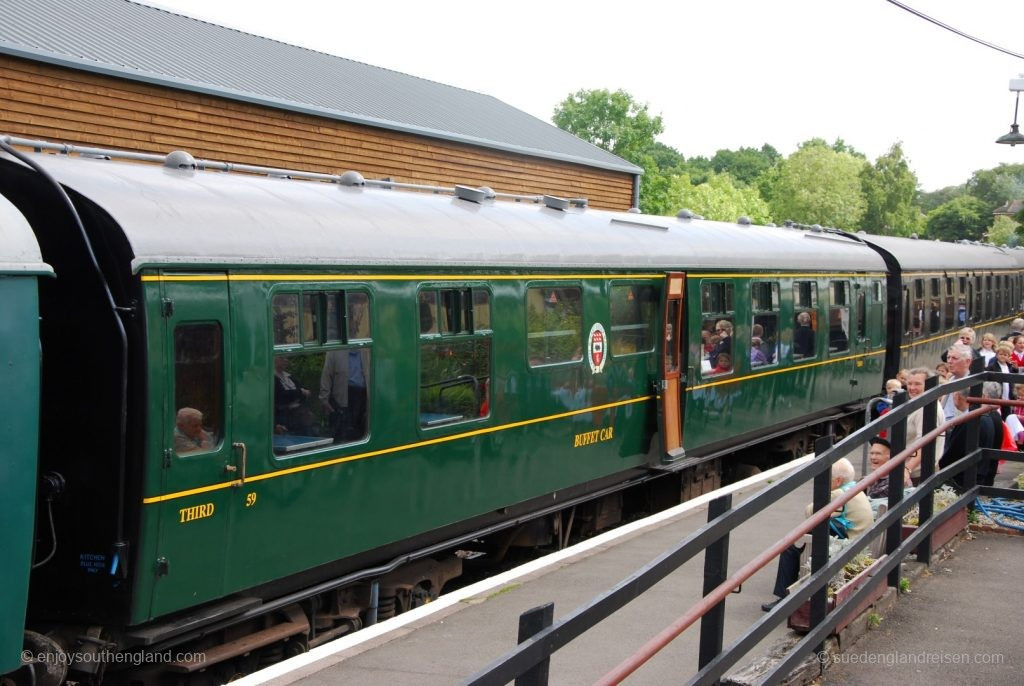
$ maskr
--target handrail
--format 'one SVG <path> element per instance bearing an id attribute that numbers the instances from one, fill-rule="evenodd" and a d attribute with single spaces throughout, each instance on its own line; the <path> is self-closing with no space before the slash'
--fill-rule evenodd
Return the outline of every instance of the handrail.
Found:
<path id="1" fill-rule="evenodd" d="M 834 462 L 868 441 L 881 430 L 904 423 L 909 414 L 934 403 L 938 397 L 987 381 L 1018 381 L 1022 375 L 987 371 L 930 388 L 920 395 L 906 402 L 903 393 L 892 411 L 848 436 L 840 443 L 820 453 L 816 459 L 714 519 L 609 590 L 598 595 L 589 603 L 574 610 L 468 678 L 463 684 L 505 683 L 533 667 L 647 590 L 694 556 L 725 537 L 731 531 L 812 478 L 823 478 Z M 867 541 L 887 528 L 896 527 L 904 510 L 921 501 L 921 525 L 914 538 L 915 548 L 922 538 L 928 538 L 932 529 L 950 516 L 953 512 L 942 512 L 930 517 L 931 490 L 946 480 L 969 469 L 968 487 L 973 487 L 973 469 L 983 452 L 977 451 L 928 477 L 935 463 L 923 470 L 925 478 L 918 490 L 903 498 L 900 488 L 897 508 L 892 507 L 863 536 Z M 759 641 L 768 634 L 783 612 L 791 612 L 817 589 L 823 595 L 826 581 L 859 550 L 852 546 L 840 552 L 814 573 L 801 590 L 786 597 L 748 631 L 745 639 Z M 965 422 L 985 412 L 973 409 L 971 416 L 961 416 L 927 433 L 858 483 L 859 489 L 867 487 L 903 463 L 912 452 L 932 440 L 947 427 Z M 723 665 L 720 658 L 727 653 L 719 653 L 718 657 L 702 667 L 700 678 L 705 680 L 713 667 L 721 669 L 713 674 L 720 676 L 728 665 Z M 842 497 L 813 514 L 825 537 L 822 512 L 829 513 L 837 504 L 847 502 Z M 913 549 L 893 541 L 889 553 Z M 886 570 L 894 569 L 903 555 L 886 564 Z M 957 502 L 967 502 L 967 496 L 978 493 L 975 486 Z M 722 595 L 723 582 L 715 591 Z M 686 616 L 687 626 L 694 623 Z M 805 522 L 808 530 L 815 525 Z"/>
<path id="2" fill-rule="evenodd" d="M 932 440 L 947 429 L 967 422 L 991 411 L 989 407 L 983 407 L 961 415 L 941 425 L 926 435 L 873 471 L 824 507 L 816 511 L 806 520 L 765 551 L 754 558 L 694 605 L 685 613 L 596 683 L 602 686 L 619 683 L 682 633 L 754 574 L 780 555 L 784 550 L 830 518 L 832 513 L 844 506 L 858 494 L 890 473 L 920 447 Z"/>

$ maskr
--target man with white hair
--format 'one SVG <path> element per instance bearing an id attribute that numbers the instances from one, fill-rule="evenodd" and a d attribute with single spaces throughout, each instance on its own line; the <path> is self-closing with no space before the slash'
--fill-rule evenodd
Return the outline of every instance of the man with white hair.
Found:
<path id="1" fill-rule="evenodd" d="M 974 351 L 966 343 L 955 343 L 946 351 L 946 360 L 950 373 L 948 381 L 952 381 L 964 378 L 971 373 Z M 946 394 L 943 402 L 944 421 L 948 421 L 957 416 L 961 413 L 954 401 L 954 394 Z"/>
<path id="2" fill-rule="evenodd" d="M 213 448 L 213 437 L 202 427 L 203 415 L 199 410 L 189 407 L 183 407 L 176 413 L 176 425 L 173 432 L 173 440 L 175 452 L 179 455 L 193 453 L 202 450 L 209 450 Z"/>
<path id="3" fill-rule="evenodd" d="M 847 504 L 832 513 L 829 523 L 829 535 L 844 539 L 852 539 L 859 536 L 873 524 L 873 513 L 870 502 L 863 491 L 856 494 Z M 788 589 L 798 578 L 802 547 L 791 545 L 780 554 L 774 593 L 777 599 L 762 604 L 762 610 L 767 612 L 774 608 L 782 598 L 788 595 Z M 834 463 L 831 469 L 830 500 L 834 500 L 856 485 L 854 467 L 847 458 L 841 458 Z M 808 504 L 804 513 L 808 518 L 813 512 L 813 504 Z"/>

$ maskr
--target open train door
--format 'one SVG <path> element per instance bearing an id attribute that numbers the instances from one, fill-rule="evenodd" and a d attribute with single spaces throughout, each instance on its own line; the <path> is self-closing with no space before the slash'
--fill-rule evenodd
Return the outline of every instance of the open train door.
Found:
<path id="1" fill-rule="evenodd" d="M 680 371 L 684 368 L 681 345 L 685 331 L 683 324 L 685 280 L 685 274 L 681 272 L 669 272 L 666 276 L 662 314 L 661 339 L 663 343 L 660 368 L 662 373 L 657 388 L 659 424 L 659 431 L 661 438 L 661 463 L 673 462 L 684 457 L 683 442 L 683 382 Z"/>

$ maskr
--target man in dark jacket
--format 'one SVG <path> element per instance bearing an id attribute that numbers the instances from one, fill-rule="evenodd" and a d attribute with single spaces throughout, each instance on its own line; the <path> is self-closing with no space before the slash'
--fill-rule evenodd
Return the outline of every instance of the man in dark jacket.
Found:
<path id="1" fill-rule="evenodd" d="M 967 455 L 967 429 L 973 422 L 977 422 L 979 429 L 979 448 L 990 448 L 998 450 L 1002 444 L 1004 429 L 998 406 L 990 406 L 990 410 L 978 418 L 954 427 L 946 438 L 945 449 L 938 466 L 943 469 Z M 990 459 L 983 459 L 977 465 L 977 484 L 992 486 L 998 463 Z M 1001 385 L 997 382 L 984 382 L 982 397 L 994 399 L 1001 396 Z M 961 412 L 967 411 L 968 405 L 965 394 L 959 392 L 955 394 L 954 402 Z M 965 490 L 962 472 L 954 478 L 954 487 L 959 491 Z"/>

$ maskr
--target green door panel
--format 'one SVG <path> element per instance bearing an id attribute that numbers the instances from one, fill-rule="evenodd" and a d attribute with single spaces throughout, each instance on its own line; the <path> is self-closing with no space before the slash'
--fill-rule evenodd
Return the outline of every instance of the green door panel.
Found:
<path id="1" fill-rule="evenodd" d="M 159 543 L 153 567 L 155 579 L 150 615 L 154 617 L 224 595 L 224 554 L 232 499 L 238 494 L 232 484 L 240 468 L 238 451 L 232 447 L 230 354 L 227 348 L 230 328 L 227 279 L 222 275 L 205 276 L 201 281 L 164 281 L 161 286 L 164 342 L 164 392 L 162 412 L 154 415 L 155 431 L 163 436 L 160 457 L 164 463 L 159 498 L 149 498 L 146 507 L 158 508 Z M 192 422 L 201 414 L 198 430 Z"/>

